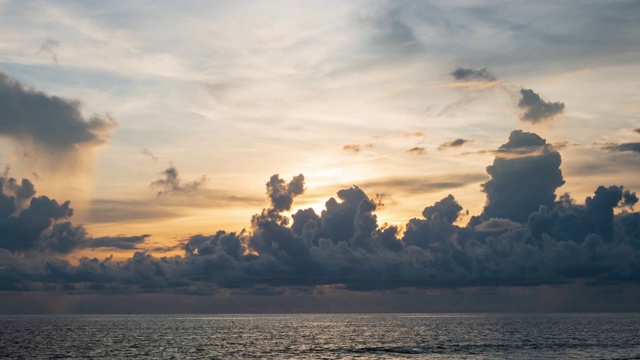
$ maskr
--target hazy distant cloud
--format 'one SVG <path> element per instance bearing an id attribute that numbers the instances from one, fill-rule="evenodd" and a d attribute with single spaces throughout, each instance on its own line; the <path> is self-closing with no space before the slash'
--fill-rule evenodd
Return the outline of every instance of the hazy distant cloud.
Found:
<path id="1" fill-rule="evenodd" d="M 438 146 L 438 151 L 442 151 L 447 149 L 450 148 L 455 148 L 460 147 L 470 141 L 469 139 L 465 139 L 459 138 L 449 142 L 446 142 Z"/>
<path id="2" fill-rule="evenodd" d="M 96 199 L 91 200 L 89 217 L 92 223 L 105 223 L 135 221 L 154 219 L 174 218 L 180 215 L 180 209 L 174 203 L 170 203 L 169 206 L 160 206 L 163 204 L 157 204 L 159 199 L 165 200 L 170 197 L 161 197 L 150 201 L 143 199 L 130 200 Z M 194 206 L 190 201 L 189 206 Z M 208 206 L 212 206 L 209 202 Z"/>
<path id="3" fill-rule="evenodd" d="M 639 134 L 640 134 L 640 128 L 635 128 L 637 129 L 633 129 L 633 131 Z"/>
<path id="4" fill-rule="evenodd" d="M 407 132 L 399 134 L 393 134 L 377 135 L 373 137 L 377 139 L 384 138 L 423 138 L 427 136 L 427 133 L 420 131 L 414 131 L 412 132 Z"/>
<path id="5" fill-rule="evenodd" d="M 30 142 L 42 148 L 64 151 L 76 149 L 77 146 L 93 146 L 103 144 L 108 141 L 111 133 L 116 125 L 114 120 L 108 115 L 93 115 L 87 119 L 80 111 L 80 103 L 75 100 L 69 100 L 46 94 L 33 89 L 11 78 L 5 74 L 0 73 L 0 134 L 22 142 Z"/>
<path id="6" fill-rule="evenodd" d="M 451 174 L 445 177 L 431 177 L 427 179 L 423 177 L 391 177 L 376 179 L 365 181 L 360 185 L 364 188 L 373 189 L 377 191 L 391 194 L 396 193 L 426 193 L 437 192 L 442 190 L 463 187 L 470 184 L 486 181 L 487 177 L 484 173 L 470 173 L 468 174 Z"/>
<path id="7" fill-rule="evenodd" d="M 342 147 L 343 150 L 346 151 L 355 152 L 355 153 L 359 152 L 364 148 L 369 148 L 373 147 L 373 144 L 365 144 L 361 145 L 357 144 L 347 144 Z"/>
<path id="8" fill-rule="evenodd" d="M 177 168 L 172 165 L 170 167 L 164 170 L 161 174 L 163 177 L 151 183 L 151 187 L 160 189 L 157 193 L 158 196 L 165 194 L 188 194 L 199 190 L 202 186 L 207 181 L 207 177 L 204 175 L 198 179 L 191 181 L 184 182 L 180 177 Z"/>
<path id="9" fill-rule="evenodd" d="M 192 208 L 208 209 L 213 208 L 221 209 L 236 208 L 255 208 L 264 205 L 264 197 L 256 195 L 242 195 L 226 190 L 202 187 L 197 190 L 197 196 L 190 196 L 188 202 L 181 196 L 160 196 L 149 199 L 145 197 L 133 199 L 116 200 L 112 199 L 93 199 L 90 203 L 90 219 L 91 223 L 136 222 L 143 220 L 155 220 L 176 218 L 184 215 L 187 207 Z"/>
<path id="10" fill-rule="evenodd" d="M 457 80 L 466 81 L 496 81 L 496 77 L 489 72 L 486 68 L 484 68 L 477 70 L 472 69 L 468 68 L 458 67 L 450 74 Z"/>
<path id="11" fill-rule="evenodd" d="M 42 44 L 40 48 L 37 53 L 37 54 L 44 53 L 49 54 L 51 57 L 53 62 L 57 65 L 58 63 L 58 54 L 59 42 L 56 40 L 50 39 L 46 39 Z"/>
<path id="12" fill-rule="evenodd" d="M 80 245 L 84 248 L 89 248 L 93 249 L 100 248 L 112 248 L 124 250 L 130 250 L 137 249 L 137 245 L 143 244 L 150 235 L 145 233 L 144 235 L 134 236 L 119 236 L 107 237 L 93 238 Z"/>
<path id="13" fill-rule="evenodd" d="M 519 229 L 523 228 L 523 224 L 504 218 L 492 218 L 475 226 L 474 229 L 479 232 L 488 232 L 501 233 L 506 231 Z"/>
<path id="14" fill-rule="evenodd" d="M 421 131 L 417 131 L 413 132 L 403 133 L 402 136 L 406 138 L 413 137 L 425 137 L 427 134 Z"/>
<path id="15" fill-rule="evenodd" d="M 522 96 L 517 106 L 525 111 L 524 112 L 520 120 L 535 123 L 549 119 L 561 113 L 565 107 L 564 103 L 560 102 L 547 102 L 542 100 L 540 96 L 530 89 L 520 89 L 521 96 Z"/>
<path id="16" fill-rule="evenodd" d="M 151 152 L 148 148 L 144 148 L 141 150 L 141 154 L 145 155 L 149 157 L 155 162 L 157 162 L 158 158 L 158 157 Z"/>
<path id="17" fill-rule="evenodd" d="M 417 155 L 423 155 L 427 153 L 426 149 L 423 147 L 414 147 L 406 151 L 406 153 Z"/>
<path id="18" fill-rule="evenodd" d="M 613 144 L 609 144 L 605 146 L 604 145 L 604 149 L 621 152 L 631 152 L 640 153 L 640 142 L 630 142 L 632 143 Z"/>
<path id="19" fill-rule="evenodd" d="M 392 56 L 396 56 L 400 54 L 414 51 L 420 47 L 412 26 L 406 22 L 402 7 L 398 6 L 383 10 L 376 14 L 374 18 L 367 21 L 371 23 L 375 31 L 373 41 L 374 46 Z"/>

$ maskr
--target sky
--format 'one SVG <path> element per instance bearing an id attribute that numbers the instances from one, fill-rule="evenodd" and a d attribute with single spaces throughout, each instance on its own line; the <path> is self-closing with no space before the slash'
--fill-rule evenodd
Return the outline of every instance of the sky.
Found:
<path id="1" fill-rule="evenodd" d="M 4 169 L 0 178 L 0 313 L 227 312 L 640 311 L 640 213 L 636 212 L 640 182 L 640 41 L 640 3 L 633 1 L 134 1 L 0 1 L 0 150 Z"/>

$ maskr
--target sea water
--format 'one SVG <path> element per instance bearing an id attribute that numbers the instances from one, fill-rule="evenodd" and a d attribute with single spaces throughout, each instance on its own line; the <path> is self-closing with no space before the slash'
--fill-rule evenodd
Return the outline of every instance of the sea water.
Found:
<path id="1" fill-rule="evenodd" d="M 22 316 L 0 316 L 0 358 L 148 358 L 265 359 L 376 359 L 411 358 L 446 359 L 640 359 L 640 314 L 307 314 L 301 315 L 116 315 Z"/>

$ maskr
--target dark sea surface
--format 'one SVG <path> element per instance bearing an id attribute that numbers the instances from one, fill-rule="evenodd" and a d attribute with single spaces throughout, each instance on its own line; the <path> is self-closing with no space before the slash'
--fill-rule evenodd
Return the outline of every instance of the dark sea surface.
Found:
<path id="1" fill-rule="evenodd" d="M 324 314 L 318 315 L 87 315 L 51 316 L 0 316 L 0 358 L 131 358 L 288 359 L 381 359 L 404 358 L 457 359 L 640 359 L 640 314 L 361 314 Z"/>

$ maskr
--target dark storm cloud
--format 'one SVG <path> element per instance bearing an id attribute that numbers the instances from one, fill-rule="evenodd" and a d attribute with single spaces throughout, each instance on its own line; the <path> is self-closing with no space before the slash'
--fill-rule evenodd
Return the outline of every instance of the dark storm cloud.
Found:
<path id="1" fill-rule="evenodd" d="M 604 146 L 604 149 L 621 152 L 631 152 L 640 153 L 640 142 L 630 142 L 632 143 L 612 144 Z"/>
<path id="2" fill-rule="evenodd" d="M 319 214 L 312 209 L 297 209 L 290 218 L 283 214 L 292 208 L 293 200 L 304 192 L 304 177 L 298 174 L 288 182 L 274 174 L 265 185 L 271 205 L 252 217 L 250 229 L 237 232 L 218 231 L 210 235 L 195 235 L 183 242 L 183 256 L 157 257 L 142 251 L 123 261 L 82 258 L 77 265 L 46 254 L 67 252 L 73 248 L 110 247 L 128 249 L 142 243 L 147 236 L 90 239 L 81 227 L 73 226 L 67 219 L 70 215 L 69 207 L 41 197 L 28 208 L 42 220 L 40 237 L 22 238 L 26 245 L 0 248 L 0 287 L 5 290 L 59 290 L 74 293 L 96 293 L 169 292 L 188 294 L 216 294 L 225 289 L 248 294 L 280 294 L 292 289 L 316 288 L 356 291 L 387 291 L 392 289 L 521 286 L 582 283 L 598 285 L 640 282 L 640 214 L 632 211 L 638 200 L 637 195 L 621 186 L 601 186 L 581 204 L 567 194 L 556 198 L 555 191 L 563 182 L 560 170 L 560 155 L 538 135 L 517 130 L 511 133 L 509 141 L 499 148 L 493 165 L 487 168 L 491 178 L 484 186 L 488 202 L 481 216 L 473 217 L 465 227 L 455 224 L 466 211 L 452 194 L 423 209 L 421 218 L 411 218 L 403 228 L 379 224 L 376 213 L 379 201 L 370 197 L 358 186 L 343 189 L 327 201 Z M 26 257 L 19 255 L 26 246 L 39 249 L 44 256 Z M 39 221 L 28 221 L 30 230 Z M 6 214 L 15 212 L 8 205 Z"/>
<path id="3" fill-rule="evenodd" d="M 486 220 L 493 218 L 506 218 L 514 221 L 523 222 L 527 220 L 528 216 L 542 205 L 551 207 L 556 199 L 555 190 L 564 184 L 562 173 L 560 169 L 561 159 L 560 154 L 549 144 L 536 134 L 516 130 L 511 133 L 508 142 L 499 147 L 499 154 L 495 159 L 493 164 L 487 168 L 487 173 L 491 176 L 490 180 L 483 184 L 483 190 L 487 195 L 487 201 L 481 217 Z"/>
<path id="4" fill-rule="evenodd" d="M 459 138 L 448 142 L 444 143 L 438 146 L 438 151 L 442 151 L 447 149 L 450 148 L 455 148 L 460 147 L 465 144 L 469 142 L 471 140 Z"/>
<path id="5" fill-rule="evenodd" d="M 41 148 L 65 151 L 74 149 L 78 146 L 93 146 L 102 144 L 108 141 L 111 132 L 115 126 L 114 120 L 108 115 L 93 115 L 87 119 L 81 112 L 79 102 L 45 94 L 11 78 L 4 73 L 0 73 L 0 134 L 22 142 L 32 143 Z"/>
<path id="6" fill-rule="evenodd" d="M 188 194 L 199 190 L 207 180 L 206 175 L 196 180 L 184 182 L 180 177 L 177 168 L 172 165 L 170 167 L 164 170 L 161 174 L 163 177 L 151 183 L 150 187 L 160 189 L 157 193 L 158 196 L 165 194 Z"/>
<path id="7" fill-rule="evenodd" d="M 427 153 L 426 149 L 423 147 L 414 147 L 406 151 L 406 153 L 417 155 L 423 155 Z"/>
<path id="8" fill-rule="evenodd" d="M 489 72 L 485 67 L 479 70 L 470 69 L 470 68 L 457 67 L 451 74 L 456 80 L 469 81 L 495 81 L 496 77 Z"/>
<path id="9" fill-rule="evenodd" d="M 520 89 L 521 96 L 522 96 L 517 106 L 525 111 L 521 117 L 521 121 L 528 121 L 532 123 L 537 123 L 551 118 L 561 113 L 564 109 L 565 105 L 561 102 L 547 102 L 542 100 L 540 96 L 530 89 Z"/>

